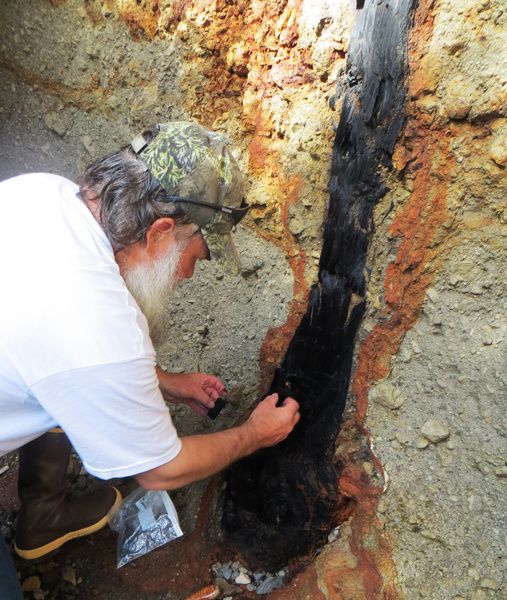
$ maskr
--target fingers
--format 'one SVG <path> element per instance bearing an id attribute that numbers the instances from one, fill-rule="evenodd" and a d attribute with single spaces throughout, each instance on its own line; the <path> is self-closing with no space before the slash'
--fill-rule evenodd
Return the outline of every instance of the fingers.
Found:
<path id="1" fill-rule="evenodd" d="M 299 408 L 299 403 L 294 399 L 290 397 L 286 397 L 281 406 L 290 410 L 289 411 L 294 413 L 298 412 Z M 275 407 L 279 400 L 279 396 L 276 392 L 266 397 L 264 401 L 274 407 Z"/>
<path id="2" fill-rule="evenodd" d="M 289 415 L 291 412 L 291 416 L 292 428 L 299 422 L 301 416 L 299 410 L 299 403 L 294 399 L 288 396 L 284 401 L 282 406 L 289 411 Z"/>
<path id="3" fill-rule="evenodd" d="M 276 406 L 279 397 L 277 393 L 273 393 L 265 398 L 264 401 L 268 404 L 274 407 Z"/>
<path id="4" fill-rule="evenodd" d="M 221 396 L 224 397 L 228 394 L 225 386 L 223 382 L 219 378 L 209 375 L 205 375 L 203 380 L 202 385 L 203 390 L 207 393 L 211 395 L 216 395 L 215 399 Z"/>
<path id="5" fill-rule="evenodd" d="M 208 415 L 207 414 L 208 409 L 203 406 L 198 402 L 193 400 L 192 400 L 187 403 L 190 408 L 196 413 L 202 416 Z"/>
<path id="6" fill-rule="evenodd" d="M 208 397 L 214 401 L 216 401 L 220 395 L 216 388 L 212 387 L 206 387 L 205 386 L 204 391 L 208 396 Z"/>
<path id="7" fill-rule="evenodd" d="M 295 413 L 299 411 L 299 403 L 294 399 L 290 397 L 287 397 L 284 401 L 282 406 L 288 408 Z"/>

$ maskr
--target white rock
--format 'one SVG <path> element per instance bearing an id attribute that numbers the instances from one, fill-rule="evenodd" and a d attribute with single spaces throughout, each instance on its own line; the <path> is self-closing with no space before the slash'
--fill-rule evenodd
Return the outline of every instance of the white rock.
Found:
<path id="1" fill-rule="evenodd" d="M 411 344 L 414 353 L 419 354 L 421 353 L 421 349 L 419 345 L 416 340 L 412 340 Z"/>
<path id="2" fill-rule="evenodd" d="M 339 535 L 339 527 L 335 527 L 328 535 L 328 543 L 330 543 L 338 539 Z M 282 576 L 282 577 L 286 574 L 281 572 L 276 573 L 278 576 Z"/>
<path id="3" fill-rule="evenodd" d="M 405 400 L 398 389 L 389 382 L 384 381 L 379 383 L 372 388 L 369 393 L 369 397 L 371 401 L 378 403 L 392 410 L 397 410 L 404 404 Z"/>
<path id="4" fill-rule="evenodd" d="M 431 442 L 436 443 L 440 442 L 448 438 L 450 434 L 448 427 L 443 423 L 435 419 L 428 419 L 421 428 L 420 433 L 427 439 Z"/>
<path id="5" fill-rule="evenodd" d="M 240 573 L 235 579 L 235 583 L 239 584 L 246 585 L 251 583 L 251 580 L 249 576 L 245 573 Z"/>

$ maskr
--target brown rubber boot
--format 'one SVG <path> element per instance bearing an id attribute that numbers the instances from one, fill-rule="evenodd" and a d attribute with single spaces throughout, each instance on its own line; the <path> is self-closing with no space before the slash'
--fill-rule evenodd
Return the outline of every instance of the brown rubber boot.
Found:
<path id="1" fill-rule="evenodd" d="M 19 468 L 18 491 L 21 502 L 16 531 L 15 550 L 18 555 L 27 560 L 39 560 L 51 555 L 69 540 L 87 535 L 99 530 L 107 524 L 109 512 L 121 503 L 121 495 L 118 490 L 105 484 L 100 485 L 76 499 L 68 500 L 66 496 L 67 486 L 67 471 L 70 459 L 71 445 L 62 429 L 56 428 L 25 445 L 19 450 Z"/>

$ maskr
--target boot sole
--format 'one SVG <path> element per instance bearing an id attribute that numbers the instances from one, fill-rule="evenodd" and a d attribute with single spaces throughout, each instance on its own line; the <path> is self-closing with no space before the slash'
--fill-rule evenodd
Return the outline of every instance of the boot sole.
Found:
<path id="1" fill-rule="evenodd" d="M 110 514 L 118 509 L 122 500 L 122 496 L 118 489 L 114 488 L 116 494 L 116 498 L 113 504 L 105 516 L 95 523 L 84 528 L 69 532 L 52 541 L 40 547 L 28 550 L 20 549 L 15 543 L 14 548 L 17 555 L 26 560 L 31 561 L 40 560 L 54 555 L 56 551 L 68 541 L 94 533 L 101 529 L 108 523 Z"/>

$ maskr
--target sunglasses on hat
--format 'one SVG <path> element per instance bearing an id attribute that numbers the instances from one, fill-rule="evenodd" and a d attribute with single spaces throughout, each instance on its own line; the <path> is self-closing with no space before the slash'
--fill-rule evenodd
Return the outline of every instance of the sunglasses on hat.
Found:
<path id="1" fill-rule="evenodd" d="M 186 203 L 204 207 L 224 213 L 230 217 L 234 225 L 240 222 L 249 210 L 251 206 L 244 204 L 240 207 L 233 207 L 222 205 L 218 205 L 195 199 L 190 197 L 180 196 L 166 195 L 165 198 L 168 202 L 181 203 Z"/>

